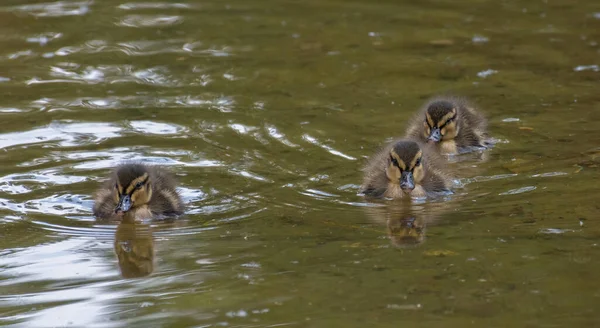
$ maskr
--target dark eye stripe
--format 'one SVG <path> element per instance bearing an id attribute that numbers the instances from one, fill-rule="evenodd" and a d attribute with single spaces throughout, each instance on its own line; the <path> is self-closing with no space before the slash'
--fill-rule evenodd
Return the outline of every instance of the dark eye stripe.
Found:
<path id="1" fill-rule="evenodd" d="M 135 190 L 138 190 L 142 186 L 147 183 L 147 182 L 149 178 L 150 177 L 146 177 L 143 181 L 138 182 L 134 187 L 131 192 L 130 195 L 131 196 Z M 131 184 L 130 185 L 124 190 L 127 190 Z M 141 184 L 139 188 L 138 185 L 138 184 Z"/>
<path id="2" fill-rule="evenodd" d="M 136 188 L 138 188 L 142 186 L 148 181 L 148 177 L 145 178 L 147 179 L 142 180 L 144 181 L 139 182 L 136 184 Z"/>
<path id="3" fill-rule="evenodd" d="M 428 119 L 426 117 L 425 122 L 430 129 L 434 129 L 433 128 L 429 123 Z"/>
<path id="4" fill-rule="evenodd" d="M 456 115 L 453 116 L 447 120 L 444 124 L 440 126 L 440 130 L 441 129 L 446 126 L 446 125 L 452 121 L 456 118 Z"/>
<path id="5" fill-rule="evenodd" d="M 403 170 L 399 165 L 399 163 L 394 157 L 390 156 L 391 161 L 393 165 L 399 169 L 400 171 L 404 171 Z"/>

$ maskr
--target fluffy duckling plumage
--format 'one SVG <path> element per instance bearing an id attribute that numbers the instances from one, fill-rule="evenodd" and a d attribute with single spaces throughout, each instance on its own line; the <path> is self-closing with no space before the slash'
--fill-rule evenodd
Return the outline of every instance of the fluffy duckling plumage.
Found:
<path id="1" fill-rule="evenodd" d="M 486 148 L 490 145 L 487 134 L 487 121 L 483 115 L 475 110 L 465 99 L 450 97 L 441 97 L 434 99 L 426 104 L 413 119 L 408 128 L 407 136 L 417 138 L 421 141 L 435 144 L 440 153 L 447 154 L 455 154 L 469 151 L 475 148 Z"/>
<path id="2" fill-rule="evenodd" d="M 163 216 L 173 216 L 182 214 L 184 209 L 183 203 L 180 196 L 176 190 L 176 185 L 172 175 L 163 168 L 141 164 L 134 163 L 120 165 L 113 171 L 109 180 L 95 193 L 93 212 L 96 217 L 106 219 L 126 216 L 138 219 L 153 218 Z"/>
<path id="3" fill-rule="evenodd" d="M 364 181 L 360 191 L 368 197 L 383 198 L 425 197 L 437 193 L 450 192 L 451 180 L 449 175 L 442 170 L 441 160 L 431 148 L 432 147 L 412 139 L 402 139 L 390 143 L 371 158 L 364 169 Z"/>

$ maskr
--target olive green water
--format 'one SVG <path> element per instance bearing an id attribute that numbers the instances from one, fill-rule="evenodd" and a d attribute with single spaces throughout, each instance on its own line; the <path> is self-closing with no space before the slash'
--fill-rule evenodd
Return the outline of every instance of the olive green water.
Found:
<path id="1" fill-rule="evenodd" d="M 600 325 L 598 186 L 600 155 L 600 69 L 600 6 L 594 1 L 483 2 L 447 1 L 408 2 L 388 1 L 226 1 L 148 2 L 98 1 L 3 1 L 0 5 L 0 121 L 0 325 L 23 327 L 400 327 L 588 327 Z M 488 117 L 497 145 L 487 152 L 450 158 L 462 185 L 451 198 L 407 208 L 388 203 L 376 207 L 357 195 L 363 163 L 386 139 L 403 134 L 406 121 L 427 98 L 441 92 L 471 97 Z M 135 225 L 97 222 L 91 214 L 92 193 L 113 166 L 128 159 L 166 165 L 177 174 L 188 209 L 187 216 L 175 222 L 142 222 Z M 410 246 L 393 233 L 399 221 L 410 217 L 426 223 L 423 242 Z"/>

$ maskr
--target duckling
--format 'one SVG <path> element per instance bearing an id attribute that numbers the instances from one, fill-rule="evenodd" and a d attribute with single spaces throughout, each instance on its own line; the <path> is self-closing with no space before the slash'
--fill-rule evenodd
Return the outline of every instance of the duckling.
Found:
<path id="1" fill-rule="evenodd" d="M 159 216 L 170 216 L 182 214 L 184 209 L 183 203 L 175 187 L 175 181 L 167 171 L 159 167 L 135 163 L 119 165 L 113 172 L 109 180 L 96 192 L 93 210 L 94 215 L 99 218 L 120 218 L 128 216 L 138 219 L 151 218 Z"/>
<path id="2" fill-rule="evenodd" d="M 439 164 L 441 160 L 430 147 L 415 140 L 407 139 L 402 139 L 389 144 L 371 158 L 364 169 L 364 181 L 360 191 L 368 197 L 379 198 L 384 197 L 389 198 L 422 197 L 441 192 L 446 193 L 450 191 L 451 180 L 449 176 L 443 172 Z"/>
<path id="3" fill-rule="evenodd" d="M 426 105 L 413 120 L 409 126 L 407 136 L 418 138 L 423 142 L 428 142 L 436 144 L 440 152 L 444 154 L 454 154 L 467 152 L 475 148 L 486 148 L 491 146 L 487 134 L 487 121 L 484 116 L 476 111 L 464 98 L 441 97 L 434 99 L 428 103 Z"/>

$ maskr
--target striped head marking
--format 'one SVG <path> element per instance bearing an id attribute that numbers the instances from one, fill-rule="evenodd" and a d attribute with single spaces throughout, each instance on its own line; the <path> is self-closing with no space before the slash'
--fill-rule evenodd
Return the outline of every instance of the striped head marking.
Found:
<path id="1" fill-rule="evenodd" d="M 390 151 L 387 168 L 386 169 L 386 175 L 391 182 L 399 184 L 401 188 L 405 193 L 409 193 L 414 189 L 416 185 L 420 184 L 426 174 L 424 169 L 422 151 L 417 143 L 413 141 L 400 141 L 394 145 Z"/>
<path id="2" fill-rule="evenodd" d="M 455 138 L 458 133 L 457 116 L 457 105 L 448 101 L 443 100 L 441 101 L 434 101 L 428 105 L 425 115 L 424 128 L 423 133 L 428 142 L 439 142 L 443 140 L 450 140 Z"/>
<path id="3" fill-rule="evenodd" d="M 116 182 L 114 188 L 115 190 L 114 195 L 117 205 L 115 209 L 115 213 L 125 212 L 139 207 L 148 203 L 152 196 L 151 180 L 147 169 L 145 166 L 137 164 L 133 164 L 131 165 L 125 165 L 117 169 L 116 174 Z"/>

